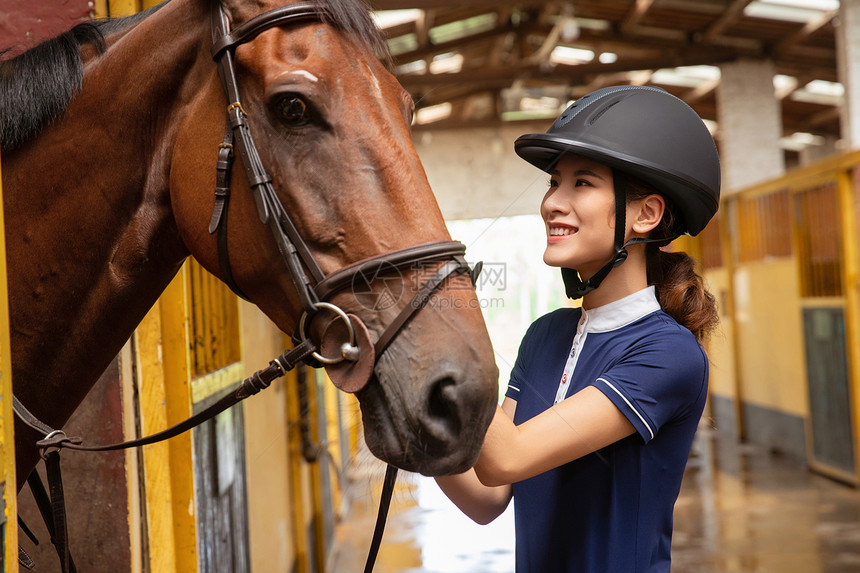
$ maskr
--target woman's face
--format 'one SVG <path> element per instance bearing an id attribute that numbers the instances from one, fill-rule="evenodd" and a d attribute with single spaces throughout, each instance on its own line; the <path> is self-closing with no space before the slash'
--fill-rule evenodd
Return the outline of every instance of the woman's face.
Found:
<path id="1" fill-rule="evenodd" d="M 584 277 L 590 277 L 614 256 L 615 201 L 612 171 L 608 166 L 580 156 L 565 154 L 550 173 L 551 177 L 549 188 L 541 203 L 541 214 L 545 222 L 547 234 L 547 244 L 543 261 L 549 265 L 576 269 Z"/>

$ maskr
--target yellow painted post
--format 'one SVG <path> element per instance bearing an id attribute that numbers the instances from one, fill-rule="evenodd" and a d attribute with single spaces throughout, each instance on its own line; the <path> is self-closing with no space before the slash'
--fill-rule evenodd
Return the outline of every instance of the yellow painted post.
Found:
<path id="1" fill-rule="evenodd" d="M 127 482 L 127 499 L 131 562 L 131 569 L 128 573 L 143 573 L 143 547 L 145 543 L 143 537 L 143 528 L 141 523 L 142 507 L 141 476 L 138 450 L 134 448 L 125 450 L 125 458 Z M 129 340 L 124 346 L 120 353 L 123 411 L 123 434 L 127 440 L 138 436 L 137 429 L 138 411 L 135 396 L 137 392 L 133 365 L 135 361 L 133 355 L 133 341 Z"/>
<path id="2" fill-rule="evenodd" d="M 173 502 L 170 483 L 170 454 L 168 442 L 161 442 L 143 447 L 143 459 L 147 536 L 149 570 L 168 573 L 177 571 L 174 565 L 175 545 L 173 535 Z M 159 431 L 167 427 L 166 401 L 163 368 L 160 309 L 157 304 L 148 313 L 135 332 L 137 355 L 137 373 L 140 407 L 141 432 L 146 435 Z"/>
<path id="3" fill-rule="evenodd" d="M 350 439 L 349 446 L 350 455 L 354 456 L 357 454 L 362 431 L 362 419 L 360 414 L 360 410 L 357 398 L 352 394 L 348 394 L 345 401 L 346 417 Z"/>
<path id="4" fill-rule="evenodd" d="M 292 570 L 296 573 L 307 573 L 311 571 L 308 547 L 309 543 L 305 518 L 302 482 L 302 446 L 301 433 L 299 421 L 301 417 L 299 402 L 297 372 L 294 370 L 287 373 L 284 381 L 286 390 L 285 395 L 286 401 L 288 425 L 290 506 L 291 512 L 292 529 L 294 533 L 295 562 Z"/>
<path id="5" fill-rule="evenodd" d="M 341 483 L 340 477 L 335 470 L 339 468 L 345 468 L 345 461 L 341 456 L 342 440 L 344 431 L 341 425 L 343 418 L 340 412 L 342 392 L 333 385 L 323 369 L 316 373 L 323 381 L 322 390 L 325 394 L 326 416 L 326 441 L 330 455 L 332 456 L 331 463 L 325 464 L 332 478 L 333 487 L 332 492 L 333 508 L 341 508 L 342 500 L 342 488 L 345 484 Z"/>
<path id="6" fill-rule="evenodd" d="M 2 536 L 2 544 L 3 570 L 7 573 L 14 573 L 18 571 L 18 555 L 17 520 L 15 458 L 13 426 L 11 367 L 6 259 L 5 258 L 5 232 L 3 212 L 2 177 L 0 177 L 0 306 L 0 366 L 0 466 L 0 488 L 2 492 L 3 515 Z"/>
<path id="7" fill-rule="evenodd" d="M 159 299 L 161 322 L 164 385 L 167 426 L 172 426 L 192 416 L 191 379 L 189 332 L 190 325 L 189 310 L 188 268 L 190 263 L 186 262 Z M 185 573 L 197 571 L 197 546 L 194 489 L 193 448 L 191 431 L 172 438 L 168 443 L 169 450 L 173 524 L 176 570 Z"/>
<path id="8" fill-rule="evenodd" d="M 134 14 L 140 11 L 140 4 L 139 0 L 108 0 L 109 12 L 109 16 L 113 18 L 133 15 Z"/>
<path id="9" fill-rule="evenodd" d="M 136 331 L 141 428 L 144 435 L 158 432 L 188 417 L 191 411 L 190 370 L 188 348 L 187 272 L 184 266 L 162 295 L 157 305 L 151 309 Z M 187 573 L 197 571 L 196 530 L 194 511 L 193 467 L 191 434 L 187 433 L 169 440 L 143 448 L 149 564 L 151 571 Z"/>
<path id="10" fill-rule="evenodd" d="M 744 439 L 746 435 L 743 413 L 743 386 L 741 365 L 743 359 L 738 332 L 735 298 L 735 286 L 736 252 L 732 238 L 732 226 L 737 220 L 737 195 L 724 201 L 721 207 L 722 214 L 720 218 L 720 238 L 722 245 L 723 259 L 728 278 L 728 286 L 725 301 L 727 307 L 725 315 L 731 319 L 733 335 L 732 352 L 734 356 L 734 370 L 733 374 L 735 395 L 734 404 L 736 431 L 738 439 Z"/>
<path id="11" fill-rule="evenodd" d="M 324 568 L 325 558 L 324 503 L 324 496 L 321 464 L 318 460 L 310 464 L 313 525 L 315 545 L 313 549 L 315 557 L 314 559 L 320 568 Z M 320 435 L 319 414 L 318 410 L 319 406 L 318 395 L 319 390 L 315 374 L 309 367 L 305 373 L 307 381 L 309 411 L 307 414 L 310 437 L 312 442 L 316 443 Z"/>
<path id="12" fill-rule="evenodd" d="M 109 16 L 108 1 L 106 0 L 94 0 L 93 7 L 93 16 L 96 18 L 106 18 Z"/>
<path id="13" fill-rule="evenodd" d="M 854 167 L 841 168 L 837 178 L 839 197 L 839 201 L 842 218 L 843 278 L 845 305 L 846 344 L 849 387 L 852 415 L 855 470 L 855 476 L 860 476 L 860 421 L 860 368 L 860 291 L 860 255 L 857 243 L 858 237 L 857 204 L 858 198 L 855 193 Z"/>

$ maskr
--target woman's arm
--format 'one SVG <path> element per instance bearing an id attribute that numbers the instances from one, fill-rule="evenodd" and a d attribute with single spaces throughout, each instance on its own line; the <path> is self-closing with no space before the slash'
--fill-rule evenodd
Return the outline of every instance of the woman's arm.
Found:
<path id="1" fill-rule="evenodd" d="M 479 459 L 474 469 L 481 483 L 489 487 L 501 486 L 529 478 L 600 449 L 634 433 L 635 428 L 610 400 L 597 388 L 590 386 L 571 396 L 519 426 L 515 426 L 510 418 L 501 410 L 497 410 L 486 436 Z"/>
<path id="2" fill-rule="evenodd" d="M 492 487 L 485 486 L 478 478 L 474 469 L 470 469 L 466 472 L 461 474 L 448 476 L 439 476 L 435 478 L 437 483 L 445 494 L 460 510 L 474 521 L 483 525 L 491 522 L 503 512 L 509 503 L 512 496 L 512 490 L 509 484 Z M 512 420 L 516 405 L 516 401 L 506 397 L 502 407 L 496 412 Z"/>

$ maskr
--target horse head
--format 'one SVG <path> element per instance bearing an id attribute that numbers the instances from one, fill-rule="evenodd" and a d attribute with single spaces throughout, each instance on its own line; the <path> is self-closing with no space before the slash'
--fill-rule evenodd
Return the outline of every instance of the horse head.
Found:
<path id="1" fill-rule="evenodd" d="M 323 301 L 355 317 L 360 334 L 366 325 L 369 339 L 378 340 L 414 300 L 415 294 L 446 262 L 446 257 L 417 257 L 393 264 L 389 253 L 410 253 L 412 247 L 451 240 L 409 134 L 414 104 L 379 56 L 384 45 L 366 9 L 354 0 L 326 0 L 305 9 L 306 16 L 254 27 L 261 15 L 283 8 L 283 0 L 256 1 L 224 0 L 212 12 L 216 59 L 227 58 L 234 73 L 201 67 L 199 85 L 179 95 L 188 101 L 178 121 L 170 162 L 170 199 L 179 234 L 189 251 L 202 265 L 252 301 L 286 333 L 300 332 L 323 343 L 328 331 L 342 331 L 340 317 L 317 305 L 315 285 L 345 268 L 353 269 Z M 399 467 L 432 475 L 466 470 L 476 460 L 497 396 L 497 371 L 479 305 L 469 274 L 460 269 L 444 276 L 423 307 L 409 315 L 367 371 L 373 375 L 356 393 L 363 414 L 366 440 L 373 454 Z M 236 132 L 245 129 L 258 155 L 260 171 L 249 169 L 248 143 L 237 140 Z M 308 253 L 294 257 L 292 267 L 283 259 L 295 242 Z M 287 249 L 277 236 L 287 226 L 294 230 Z M 232 167 L 216 171 L 216 163 L 233 154 Z M 227 31 L 247 36 L 224 40 Z M 214 188 L 222 188 L 221 199 L 215 200 Z"/>

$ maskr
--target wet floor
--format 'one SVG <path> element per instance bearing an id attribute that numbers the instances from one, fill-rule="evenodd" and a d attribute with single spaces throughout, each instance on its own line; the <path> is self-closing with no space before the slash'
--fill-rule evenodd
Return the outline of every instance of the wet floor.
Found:
<path id="1" fill-rule="evenodd" d="M 805 464 L 793 458 L 773 454 L 755 446 L 738 444 L 732 439 L 704 429 L 698 434 L 675 510 L 675 528 L 673 540 L 673 573 L 860 573 L 860 491 L 809 472 Z M 431 478 L 400 474 L 375 573 L 513 573 L 513 517 L 511 508 L 493 523 L 482 527 L 465 518 L 442 494 Z M 375 520 L 384 466 L 363 458 L 354 469 L 349 494 L 353 501 L 349 517 L 336 528 L 334 552 L 329 561 L 329 573 L 361 573 Z"/>

